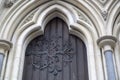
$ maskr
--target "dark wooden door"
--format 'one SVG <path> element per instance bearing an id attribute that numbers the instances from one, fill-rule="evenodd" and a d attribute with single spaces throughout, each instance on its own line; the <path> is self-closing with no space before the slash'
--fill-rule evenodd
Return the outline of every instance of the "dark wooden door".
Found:
<path id="1" fill-rule="evenodd" d="M 88 80 L 88 74 L 87 59 L 86 48 L 82 40 L 78 38 L 75 36 L 69 34 L 68 28 L 65 22 L 62 20 L 58 18 L 55 18 L 49 22 L 46 27 L 44 35 L 40 36 L 37 37 L 30 42 L 26 50 L 25 59 L 24 69 L 23 74 L 23 80 Z"/>

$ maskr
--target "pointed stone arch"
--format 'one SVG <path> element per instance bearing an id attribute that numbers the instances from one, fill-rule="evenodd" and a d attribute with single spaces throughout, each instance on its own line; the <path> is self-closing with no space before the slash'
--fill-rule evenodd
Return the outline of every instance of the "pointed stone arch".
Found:
<path id="1" fill-rule="evenodd" d="M 12 14 L 10 19 L 10 17 L 8 18 L 12 21 L 8 20 L 8 24 L 7 25 L 7 20 L 4 26 L 4 28 L 2 32 L 3 32 L 6 33 L 2 35 L 2 38 L 10 40 L 13 42 L 13 49 L 8 53 L 12 55 L 13 56 L 9 56 L 8 61 L 5 79 L 10 78 L 8 79 L 15 80 L 21 79 L 22 73 L 23 72 L 19 72 L 23 69 L 24 58 L 25 52 L 26 47 L 31 40 L 40 35 L 44 34 L 44 30 L 45 26 L 47 23 L 48 22 L 55 17 L 58 17 L 65 21 L 67 24 L 68 25 L 70 34 L 76 35 L 78 37 L 82 39 L 87 47 L 88 65 L 89 66 L 88 71 L 90 80 L 96 80 L 97 78 L 97 74 L 95 58 L 95 52 L 94 46 L 97 46 L 94 40 L 97 40 L 99 34 L 102 35 L 101 31 L 100 29 L 100 33 L 98 32 L 97 32 L 96 28 L 91 25 L 91 26 L 84 21 L 80 20 L 78 22 L 78 15 L 74 9 L 72 5 L 66 2 L 62 2 L 60 3 L 52 1 L 48 3 L 43 3 L 46 5 L 41 5 L 40 2 L 35 0 L 36 1 L 31 1 L 28 3 L 15 13 L 14 18 L 11 17 L 13 16 Z M 26 23 L 21 26 L 18 25 L 18 23 L 20 21 L 25 19 L 22 18 L 26 15 L 39 5 L 40 5 L 41 8 L 37 8 L 35 12 L 33 11 L 34 16 Z M 102 64 L 100 63 L 98 64 L 101 66 L 99 66 L 101 69 Z M 6 28 L 6 32 L 4 31 L 5 27 Z M 41 12 L 45 12 L 47 14 L 45 14 Z M 68 12 L 69 15 L 68 16 L 66 12 Z M 28 15 L 28 19 L 30 17 L 32 17 Z M 100 52 L 97 51 L 99 55 Z M 8 30 L 11 28 L 11 31 Z M 25 11 L 25 9 L 26 9 L 28 10 Z M 17 19 L 21 19 L 22 20 L 19 20 Z M 52 10 L 53 12 L 53 13 L 51 12 Z M 102 69 L 101 72 L 102 74 Z M 49 8 L 50 6 L 50 10 Z M 24 10 L 25 12 L 24 14 Z M 11 72 L 12 70 L 12 74 Z M 99 70 L 98 72 L 100 72 Z M 14 23 L 15 22 L 15 25 Z"/>
<path id="2" fill-rule="evenodd" d="M 54 18 L 48 23 L 47 24 L 44 35 L 40 36 L 37 37 L 30 42 L 27 48 L 25 55 L 25 60 L 24 71 L 23 80 L 27 80 L 31 79 L 36 80 L 40 79 L 41 80 L 46 80 L 47 78 L 50 80 L 57 79 L 55 80 L 60 80 L 67 79 L 65 80 L 74 79 L 79 79 L 88 80 L 88 74 L 87 57 L 86 49 L 85 45 L 82 40 L 77 37 L 70 34 L 67 26 L 64 21 L 59 18 L 55 17 L 57 18 Z M 38 63 L 35 62 L 39 60 L 40 60 L 40 63 Z M 49 56 L 49 60 L 46 60 L 48 58 Z M 33 58 L 31 57 L 32 55 L 33 57 Z M 49 75 L 51 76 L 46 76 Z M 45 62 L 47 61 L 47 63 Z M 59 66 L 59 70 L 58 68 Z"/>

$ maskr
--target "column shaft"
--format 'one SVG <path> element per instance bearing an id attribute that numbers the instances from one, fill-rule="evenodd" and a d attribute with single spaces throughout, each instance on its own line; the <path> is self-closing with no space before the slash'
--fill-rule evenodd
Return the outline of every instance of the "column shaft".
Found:
<path id="1" fill-rule="evenodd" d="M 106 52 L 105 50 L 105 54 L 106 64 L 107 70 L 108 80 L 115 80 L 115 72 L 114 67 L 113 58 L 112 54 L 113 54 L 111 50 L 107 50 Z"/>

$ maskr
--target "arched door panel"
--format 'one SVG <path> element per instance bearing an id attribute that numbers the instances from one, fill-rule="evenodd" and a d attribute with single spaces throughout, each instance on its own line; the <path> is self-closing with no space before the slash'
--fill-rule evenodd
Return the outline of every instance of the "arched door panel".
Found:
<path id="1" fill-rule="evenodd" d="M 37 37 L 30 42 L 26 50 L 25 58 L 25 62 L 23 74 L 23 80 L 88 80 L 88 74 L 87 59 L 86 48 L 82 40 L 78 38 L 75 36 L 69 34 L 68 28 L 64 21 L 58 18 L 55 18 L 49 22 L 46 27 L 44 35 L 40 36 Z"/>

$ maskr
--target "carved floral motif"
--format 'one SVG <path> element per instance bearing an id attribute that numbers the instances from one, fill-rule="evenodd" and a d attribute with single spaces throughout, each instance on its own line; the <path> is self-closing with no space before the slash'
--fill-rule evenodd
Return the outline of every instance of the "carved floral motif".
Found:
<path id="1" fill-rule="evenodd" d="M 104 20 L 106 21 L 108 16 L 108 12 L 107 11 L 103 11 L 101 14 Z"/>
<path id="2" fill-rule="evenodd" d="M 34 44 L 34 43 L 28 46 L 27 52 L 26 56 L 30 56 L 32 59 L 32 65 L 34 70 L 40 69 L 38 70 L 43 70 L 47 69 L 49 73 L 51 73 L 55 76 L 57 76 L 59 72 L 61 72 L 63 68 L 64 67 L 68 65 L 68 64 L 72 62 L 72 60 L 74 53 L 73 55 L 74 51 L 73 53 L 72 43 L 69 41 L 65 41 L 65 42 L 62 47 L 61 49 L 60 47 L 60 43 L 57 42 L 63 38 L 60 36 L 52 36 L 52 38 L 50 39 L 43 37 L 40 38 L 35 41 L 35 43 L 38 43 L 35 45 Z M 34 47 L 32 47 L 33 45 L 34 45 Z"/>
<path id="3" fill-rule="evenodd" d="M 6 8 L 10 8 L 13 4 L 17 2 L 19 0 L 6 0 L 4 4 L 4 5 Z"/>
<path id="4" fill-rule="evenodd" d="M 84 13 L 79 10 L 75 8 L 78 14 L 80 20 L 82 20 L 91 25 L 91 24 L 87 17 Z"/>
<path id="5" fill-rule="evenodd" d="M 13 1 L 8 1 L 6 2 L 5 2 L 4 6 L 7 8 L 11 7 L 14 3 Z"/>
<path id="6" fill-rule="evenodd" d="M 34 10 L 25 17 L 20 26 L 21 26 L 31 21 L 33 18 L 35 14 L 38 10 L 40 8 L 37 8 Z"/>

